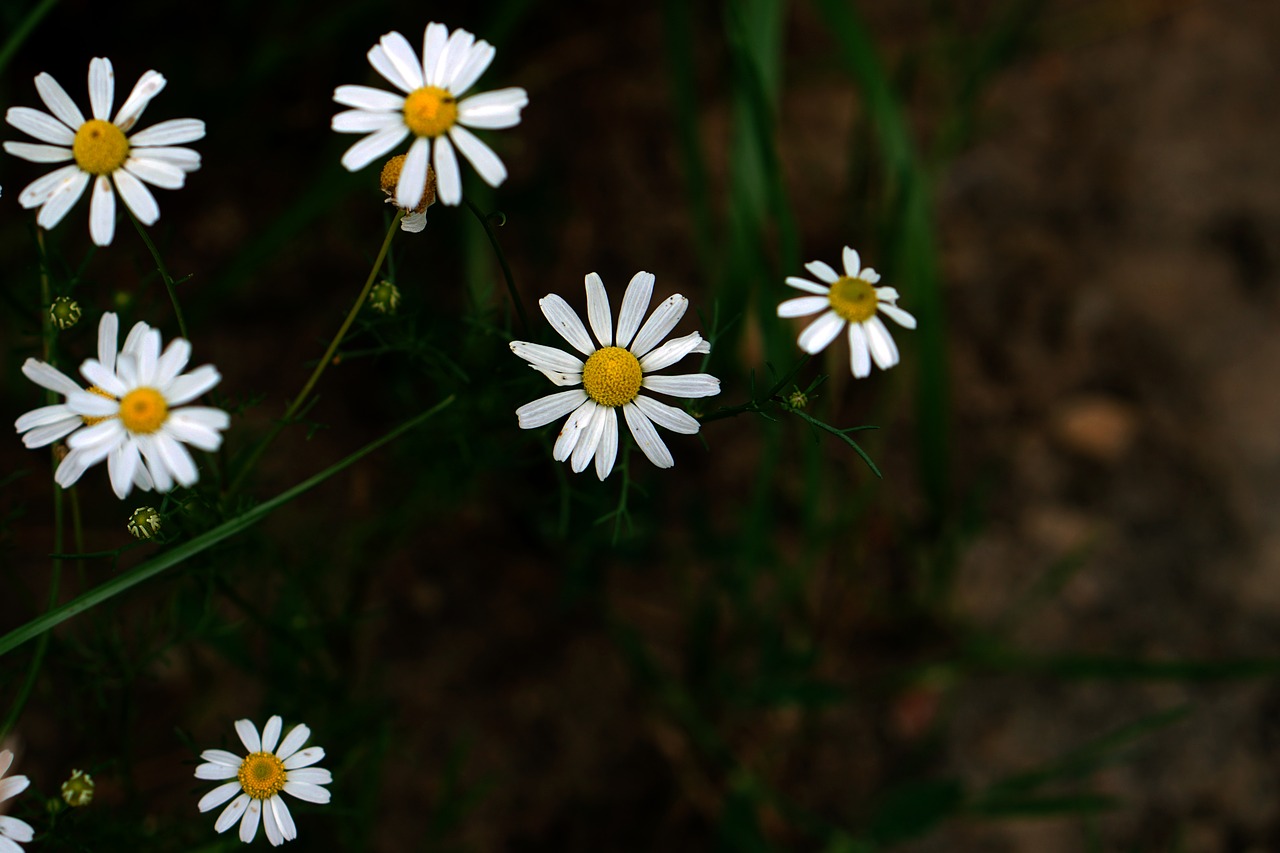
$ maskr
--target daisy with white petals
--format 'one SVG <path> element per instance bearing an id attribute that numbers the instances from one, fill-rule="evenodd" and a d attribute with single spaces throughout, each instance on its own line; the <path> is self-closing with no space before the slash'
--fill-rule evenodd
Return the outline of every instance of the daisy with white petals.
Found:
<path id="1" fill-rule="evenodd" d="M 852 375 L 859 378 L 870 375 L 872 359 L 882 369 L 887 369 L 898 363 L 899 352 L 888 329 L 877 314 L 881 312 L 908 330 L 916 328 L 916 318 L 896 305 L 899 294 L 893 287 L 875 287 L 881 278 L 873 268 L 860 268 L 860 258 L 856 251 L 846 246 L 843 251 L 844 274 L 840 275 L 829 265 L 821 261 L 812 261 L 805 266 L 821 283 L 794 276 L 787 277 L 786 284 L 811 295 L 785 300 L 777 308 L 778 317 L 786 318 L 807 316 L 823 311 L 822 315 L 803 330 L 797 342 L 800 348 L 811 355 L 820 352 L 848 325 Z"/>
<path id="2" fill-rule="evenodd" d="M 0 853 L 22 853 L 22 849 L 17 842 L 30 842 L 34 835 L 33 829 L 26 821 L 0 814 Z M 13 752 L 3 749 L 0 753 L 0 802 L 10 799 L 26 789 L 30 780 L 24 774 L 4 778 L 13 761 Z"/>
<path id="3" fill-rule="evenodd" d="M 84 361 L 80 372 L 93 386 L 88 390 L 67 393 L 67 408 L 85 419 L 87 426 L 66 438 L 72 452 L 55 473 L 55 480 L 66 489 L 88 468 L 107 458 L 112 488 L 120 499 L 127 497 L 144 465 L 156 491 L 167 492 L 177 483 L 188 488 L 198 481 L 197 467 L 185 444 L 212 452 L 221 446 L 221 432 L 229 426 L 229 415 L 220 409 L 185 405 L 215 387 L 222 377 L 210 364 L 182 374 L 191 356 L 191 343 L 177 337 L 162 353 L 160 331 L 145 326 L 136 341 L 127 341 L 113 368 L 98 358 Z"/>
<path id="4" fill-rule="evenodd" d="M 186 175 L 200 167 L 200 154 L 181 145 L 201 139 L 205 134 L 204 122 L 194 119 L 170 119 L 127 137 L 151 100 L 167 85 L 164 77 L 153 70 L 144 73 L 113 118 L 109 119 L 113 105 L 115 82 L 111 61 L 95 57 L 89 64 L 88 84 L 92 115 L 89 120 L 50 74 L 42 73 L 35 78 L 36 89 L 51 114 L 25 107 L 10 107 L 5 121 L 44 144 L 5 141 L 4 150 L 17 157 L 39 163 L 71 162 L 28 185 L 18 197 L 23 208 L 41 207 L 36 223 L 47 230 L 55 227 L 93 181 L 89 231 L 95 245 L 108 246 L 113 238 L 116 214 L 112 185 L 138 220 L 149 226 L 159 219 L 158 204 L 144 183 L 174 190 L 183 187 Z"/>
<path id="5" fill-rule="evenodd" d="M 422 199 L 429 164 L 435 168 L 440 202 L 452 206 L 461 203 L 462 189 L 455 147 L 490 186 L 498 187 L 508 175 L 498 155 L 466 128 L 499 129 L 516 126 L 529 97 L 523 88 L 506 88 L 459 99 L 480 77 L 492 61 L 496 49 L 463 29 L 450 32 L 443 24 L 431 23 L 425 29 L 421 61 L 407 39 L 398 32 L 387 33 L 368 53 L 369 62 L 377 72 L 403 94 L 357 85 L 337 86 L 333 100 L 352 109 L 335 115 L 331 125 L 336 132 L 369 134 L 346 151 L 341 162 L 351 172 L 359 169 L 398 146 L 407 136 L 415 136 L 396 187 L 396 204 L 403 209 L 414 210 Z"/>
<path id="6" fill-rule="evenodd" d="M 692 353 L 709 353 L 709 344 L 696 332 L 658 346 L 684 316 L 689 300 L 677 293 L 660 304 L 642 326 L 641 321 L 649 305 L 655 277 L 649 272 L 636 273 L 624 294 L 615 335 L 609 301 L 601 278 L 593 272 L 585 277 L 589 323 L 599 345 L 592 341 L 577 314 L 560 296 L 551 293 L 539 301 L 543 313 L 557 333 L 586 358 L 586 362 L 563 350 L 520 341 L 511 342 L 510 349 L 558 386 L 582 386 L 534 400 L 516 410 L 520 428 L 538 428 L 569 414 L 553 448 L 553 458 L 559 461 L 570 460 L 573 472 L 581 472 L 594 457 L 597 478 L 604 481 L 614 466 L 619 441 L 618 408 L 645 456 L 659 468 L 671 468 L 675 462 L 653 424 L 684 434 L 698 433 L 701 424 L 687 413 L 640 393 L 641 389 L 690 399 L 719 394 L 719 380 L 706 373 L 668 376 L 654 374 Z"/>
<path id="7" fill-rule="evenodd" d="M 331 784 L 332 776 L 328 770 L 311 766 L 325 757 L 325 751 L 319 747 L 301 748 L 311 735 L 306 725 L 296 725 L 277 746 L 282 729 L 282 717 L 271 716 L 260 735 L 253 723 L 246 719 L 237 720 L 234 727 L 249 755 L 242 758 L 228 751 L 216 749 L 206 750 L 200 756 L 207 762 L 196 767 L 195 777 L 204 780 L 230 780 L 207 793 L 197 804 L 203 814 L 231 799 L 215 822 L 215 830 L 221 834 L 239 821 L 239 838 L 247 844 L 253 840 L 261 823 L 271 845 L 278 846 L 297 837 L 296 825 L 281 792 L 305 801 L 324 805 L 330 801 L 330 792 L 321 786 Z"/>

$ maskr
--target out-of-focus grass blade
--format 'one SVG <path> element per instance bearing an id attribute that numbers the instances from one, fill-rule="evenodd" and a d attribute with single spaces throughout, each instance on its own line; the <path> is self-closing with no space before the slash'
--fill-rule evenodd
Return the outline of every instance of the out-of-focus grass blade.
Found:
<path id="1" fill-rule="evenodd" d="M 1097 794 L 1075 794 L 1071 795 L 1007 799 L 995 798 L 974 803 L 965 809 L 968 814 L 987 818 L 1050 817 L 1095 814 L 1117 808 L 1121 804 L 1116 798 Z"/>
<path id="2" fill-rule="evenodd" d="M 15 54 L 19 50 L 26 39 L 39 23 L 57 4 L 58 0 L 41 0 L 24 16 L 20 22 L 12 31 L 0 49 L 0 75 L 2 75 Z"/>
<path id="3" fill-rule="evenodd" d="M 947 818 L 959 812 L 963 804 L 964 796 L 962 787 L 957 780 L 948 778 L 904 783 L 887 794 L 871 821 L 870 834 L 875 841 L 884 844 L 893 844 L 926 835 Z"/>
<path id="4" fill-rule="evenodd" d="M 908 304 L 920 323 L 915 338 L 918 360 L 919 381 L 917 411 L 921 476 L 936 518 L 942 516 L 949 492 L 949 413 L 944 318 L 933 238 L 932 205 L 928 178 L 918 158 L 905 114 L 894 92 L 871 37 L 847 0 L 813 0 L 839 47 L 841 59 L 860 88 L 884 158 L 890 184 L 897 189 L 899 218 L 894 238 L 893 262 Z"/>
<path id="5" fill-rule="evenodd" d="M 451 394 L 435 406 L 396 428 L 321 472 L 237 517 L 203 534 L 198 536 L 53 610 L 0 638 L 0 656 L 73 617 L 176 565 L 249 527 L 280 507 L 348 467 L 357 461 L 426 421 L 453 402 L 454 398 Z"/>
<path id="6" fill-rule="evenodd" d="M 1141 681 L 1172 680 L 1199 681 L 1221 681 L 1275 676 L 1280 673 L 1280 658 L 1239 658 L 1219 660 L 1148 660 L 1115 656 L 1064 655 L 1058 656 L 1026 656 L 1004 652 L 982 654 L 967 661 L 975 671 L 1043 675 L 1059 679 Z"/>

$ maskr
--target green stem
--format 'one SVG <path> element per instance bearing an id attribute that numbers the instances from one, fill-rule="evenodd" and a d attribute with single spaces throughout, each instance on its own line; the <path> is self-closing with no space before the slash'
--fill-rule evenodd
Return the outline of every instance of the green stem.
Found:
<path id="1" fill-rule="evenodd" d="M 463 200 L 483 227 L 495 252 L 498 261 L 503 273 L 506 285 L 520 321 L 523 330 L 527 335 L 529 328 L 528 319 L 521 299 L 515 285 L 513 276 L 509 265 L 497 239 L 496 234 L 488 218 L 468 199 Z"/>
<path id="2" fill-rule="evenodd" d="M 281 419 L 274 424 L 268 434 L 254 447 L 249 457 L 239 470 L 229 489 L 230 494 L 237 492 L 250 471 L 267 447 L 300 410 L 327 367 L 365 302 L 389 251 L 390 246 L 405 212 L 400 210 L 393 219 L 364 285 L 339 329 L 300 392 L 292 402 Z"/>
<path id="3" fill-rule="evenodd" d="M 126 204 L 125 209 L 130 219 L 152 256 L 170 297 L 181 336 L 189 342 L 190 338 L 174 285 L 174 280 L 169 273 L 154 243 L 146 232 L 145 228 Z"/>
<path id="4" fill-rule="evenodd" d="M 732 417 L 749 412 L 763 412 L 764 405 L 780 394 L 783 389 L 788 385 L 809 360 L 811 356 L 805 355 L 788 373 L 781 377 L 769 391 L 761 398 L 755 398 L 745 403 L 731 407 L 723 407 L 711 413 L 702 416 L 698 419 L 703 423 Z"/>

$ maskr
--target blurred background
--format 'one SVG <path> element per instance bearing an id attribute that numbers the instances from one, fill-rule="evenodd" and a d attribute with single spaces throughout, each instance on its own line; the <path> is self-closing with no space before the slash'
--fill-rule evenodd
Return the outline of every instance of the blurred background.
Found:
<path id="1" fill-rule="evenodd" d="M 295 806 L 299 850 L 1263 851 L 1280 848 L 1280 524 L 1280 403 L 1270 371 L 1280 365 L 1279 5 L 1264 0 L 985 0 L 643 2 L 331 3 L 19 2 L 0 8 L 0 106 L 40 106 L 31 78 L 48 70 L 83 107 L 89 58 L 112 58 L 119 100 L 152 67 L 170 81 L 142 119 L 204 118 L 203 165 L 179 192 L 156 191 L 162 219 L 149 231 L 176 277 L 198 363 L 217 364 L 234 425 L 199 490 L 169 498 L 164 543 L 134 543 L 124 520 L 154 495 L 116 501 L 100 465 L 77 486 L 87 557 L 65 561 L 62 602 L 279 493 L 454 393 L 449 409 L 238 536 L 52 631 L 24 706 L 36 642 L 0 657 L 0 706 L 32 791 L 5 805 L 38 827 L 40 850 L 235 850 L 194 807 L 207 785 L 191 778 L 201 748 L 236 748 L 232 720 L 306 722 L 336 778 L 329 807 Z M 698 438 L 665 434 L 677 467 L 659 472 L 636 454 L 603 485 L 550 459 L 555 429 L 518 431 L 513 410 L 552 389 L 506 350 L 511 338 L 554 343 L 535 301 L 553 291 L 583 309 L 582 275 L 599 271 L 615 303 L 637 269 L 656 273 L 655 300 L 680 291 L 692 304 L 676 334 L 698 330 L 716 342 L 708 367 L 724 387 L 698 414 L 756 399 L 799 364 L 795 327 L 773 315 L 806 260 L 834 262 L 848 243 L 895 288 L 921 328 L 896 332 L 903 363 L 854 382 L 842 339 L 780 386 L 783 393 L 827 375 L 805 412 L 855 434 L 884 476 L 879 480 L 848 446 L 783 411 L 708 420 Z M 398 236 L 385 274 L 404 294 L 396 316 L 363 315 L 301 423 L 283 431 L 239 496 L 227 493 L 225 473 L 285 409 L 359 290 L 390 218 L 373 167 L 348 175 L 338 158 L 356 138 L 329 131 L 335 85 L 384 85 L 364 53 L 392 28 L 417 43 L 430 20 L 467 28 L 498 48 L 476 91 L 522 85 L 531 99 L 518 128 L 486 134 L 511 176 L 492 191 L 464 167 L 466 197 L 487 215 L 531 322 L 521 325 L 484 227 L 468 208 L 430 208 L 426 232 Z M 67 371 L 92 352 L 101 311 L 178 331 L 149 254 L 125 219 L 108 249 L 92 251 L 83 200 L 48 237 L 53 289 L 79 300 L 86 317 L 57 341 Z M 47 167 L 0 155 L 0 393 L 7 421 L 42 402 L 18 367 L 41 350 L 35 219 L 15 199 Z M 0 633 L 46 609 L 53 536 L 48 454 L 0 441 Z M 94 804 L 49 818 L 44 803 L 76 766 L 99 782 Z"/>

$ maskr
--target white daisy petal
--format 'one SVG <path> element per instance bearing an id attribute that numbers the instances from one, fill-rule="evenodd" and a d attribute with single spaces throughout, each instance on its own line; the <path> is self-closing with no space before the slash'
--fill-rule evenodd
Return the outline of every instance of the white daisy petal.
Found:
<path id="1" fill-rule="evenodd" d="M 442 204 L 452 206 L 460 203 L 462 196 L 461 180 L 455 153 L 448 136 L 436 137 L 434 148 L 434 168 L 436 173 L 438 198 Z"/>
<path id="2" fill-rule="evenodd" d="M 496 49 L 484 40 L 475 43 L 466 60 L 456 71 L 445 87 L 456 96 L 460 96 L 467 91 L 480 78 L 490 65 L 496 53 Z"/>
<path id="3" fill-rule="evenodd" d="M 877 309 L 900 325 L 908 329 L 915 329 L 918 325 L 915 317 L 909 313 L 895 305 L 884 302 L 880 302 Z"/>
<path id="4" fill-rule="evenodd" d="M 100 175 L 95 178 L 91 194 L 90 215 L 90 234 L 94 243 L 99 246 L 106 246 L 110 244 L 114 235 L 115 221 L 115 196 L 111 188 L 111 181 L 104 175 Z"/>
<path id="5" fill-rule="evenodd" d="M 80 365 L 81 374 L 93 385 L 118 398 L 124 396 L 130 388 L 116 374 L 111 372 L 97 360 L 88 359 Z M 113 412 L 116 405 L 115 401 L 107 400 L 96 395 L 84 394 L 79 389 L 68 394 L 68 401 L 78 413 L 100 416 L 110 413 L 99 408 L 109 404 Z M 76 397 L 84 397 L 85 408 L 77 407 L 75 403 Z"/>
<path id="6" fill-rule="evenodd" d="M 396 113 L 403 108 L 405 97 L 383 90 L 360 85 L 342 85 L 335 89 L 333 98 L 337 103 L 364 111 L 385 112 L 397 117 Z"/>
<path id="7" fill-rule="evenodd" d="M 798 340 L 798 344 L 802 350 L 810 354 L 815 354 L 825 348 L 839 333 L 846 323 L 834 310 L 829 310 L 803 330 Z"/>
<path id="8" fill-rule="evenodd" d="M 688 299 L 678 293 L 663 301 L 641 328 L 628 349 L 639 358 L 645 355 L 666 337 L 684 315 L 688 306 Z"/>
<path id="9" fill-rule="evenodd" d="M 825 296 L 808 296 L 793 298 L 780 303 L 777 309 L 777 316 L 784 318 L 791 318 L 811 315 L 830 306 L 830 300 Z"/>
<path id="10" fill-rule="evenodd" d="M 277 795 L 270 798 L 269 803 L 284 840 L 294 840 L 297 836 L 296 826 L 287 805 L 282 797 Z"/>
<path id="11" fill-rule="evenodd" d="M 253 841 L 261 821 L 262 801 L 251 798 L 240 822 L 239 837 L 242 842 L 247 844 Z"/>
<path id="12" fill-rule="evenodd" d="M 528 96 L 525 89 L 518 87 L 510 87 L 468 97 L 458 103 L 458 122 L 467 126 L 484 129 L 504 129 L 519 125 L 521 118 L 521 111 L 528 103 Z"/>
<path id="13" fill-rule="evenodd" d="M 593 332 L 602 347 L 608 347 L 613 345 L 612 315 L 607 293 L 602 280 L 597 273 L 593 272 L 585 275 L 585 286 L 589 321 Z"/>
<path id="14" fill-rule="evenodd" d="M 450 36 L 445 46 L 434 63 L 428 62 L 424 52 L 424 76 L 430 85 L 441 86 L 459 71 L 469 58 L 475 39 L 474 35 L 464 29 L 457 29 Z"/>
<path id="15" fill-rule="evenodd" d="M 674 464 L 673 458 L 650 420 L 635 403 L 646 398 L 637 396 L 636 401 L 623 406 L 623 413 L 633 437 L 642 451 L 652 464 L 661 469 L 671 468 Z"/>
<path id="16" fill-rule="evenodd" d="M 630 347 L 651 299 L 655 276 L 651 273 L 642 271 L 635 274 L 626 289 L 619 314 L 617 332 L 615 342 L 617 346 L 625 348 Z"/>
<path id="17" fill-rule="evenodd" d="M 873 268 L 865 268 L 859 276 L 861 278 L 869 283 L 874 285 L 880 281 L 881 277 Z"/>
<path id="18" fill-rule="evenodd" d="M 41 407 L 23 414 L 15 422 L 15 428 L 19 433 L 61 422 L 70 418 L 79 421 L 79 416 L 74 413 L 64 404 L 58 404 Z"/>
<path id="19" fill-rule="evenodd" d="M 34 840 L 34 829 L 29 824 L 22 820 L 0 814 L 0 841 L 8 847 L 0 846 L 5 853 L 22 853 L 22 848 L 15 842 L 28 842 Z"/>
<path id="20" fill-rule="evenodd" d="M 206 135 L 205 123 L 201 120 L 188 118 L 168 120 L 152 126 L 133 135 L 129 140 L 131 146 L 136 147 L 181 145 L 201 139 Z"/>
<path id="21" fill-rule="evenodd" d="M 852 375 L 856 378 L 864 378 L 870 375 L 871 369 L 870 353 L 867 338 L 861 323 L 850 323 L 848 336 L 850 349 L 851 369 Z"/>
<path id="22" fill-rule="evenodd" d="M 409 233 L 420 233 L 425 229 L 427 222 L 425 211 L 418 213 L 410 213 L 403 217 L 400 222 L 400 226 L 401 230 Z"/>
<path id="23" fill-rule="evenodd" d="M 588 398 L 584 390 L 577 388 L 548 395 L 518 408 L 516 412 L 519 428 L 530 429 L 544 426 L 571 412 L 583 403 Z"/>
<path id="24" fill-rule="evenodd" d="M 133 159 L 150 162 L 161 161 L 174 166 L 186 173 L 198 170 L 201 164 L 201 157 L 199 153 L 189 148 L 174 146 L 163 146 L 159 147 L 150 147 L 135 153 Z"/>
<path id="25" fill-rule="evenodd" d="M 179 189 L 184 185 L 187 172 L 179 166 L 160 158 L 153 158 L 144 154 L 143 156 L 132 155 L 123 164 L 123 169 L 138 179 L 159 187 L 170 189 Z"/>
<path id="26" fill-rule="evenodd" d="M 157 447 L 151 435 L 142 435 L 135 438 L 146 464 L 147 469 L 152 479 L 154 489 L 158 492 L 164 493 L 172 490 L 174 485 L 172 477 L 167 467 L 159 456 Z"/>
<path id="27" fill-rule="evenodd" d="M 78 180 L 82 178 L 86 183 L 88 178 L 74 163 L 49 173 L 37 179 L 27 186 L 20 194 L 18 200 L 21 206 L 27 209 L 45 204 L 59 188 L 73 180 Z M 11 143 L 5 143 L 6 151 Z"/>
<path id="28" fill-rule="evenodd" d="M 424 31 L 421 72 L 426 85 L 440 86 L 440 82 L 435 77 L 435 69 L 439 62 L 440 57 L 448 44 L 449 34 L 448 28 L 442 24 L 434 22 L 428 24 Z"/>
<path id="29" fill-rule="evenodd" d="M 673 339 L 651 351 L 640 359 L 640 365 L 643 373 L 648 373 L 662 369 L 676 363 L 689 354 L 695 352 L 709 352 L 709 346 L 697 331 L 680 338 Z"/>
<path id="30" fill-rule="evenodd" d="M 198 472 L 194 460 L 185 446 L 168 433 L 161 431 L 153 435 L 153 440 L 156 446 L 159 457 L 172 477 L 179 485 L 189 488 L 198 481 Z"/>
<path id="31" fill-rule="evenodd" d="M 32 381 L 44 388 L 66 395 L 84 390 L 75 382 L 53 366 L 29 357 L 22 365 L 21 372 Z"/>
<path id="32" fill-rule="evenodd" d="M 600 439 L 595 455 L 595 469 L 598 479 L 603 482 L 611 472 L 616 458 L 619 440 L 616 408 L 610 407 L 601 407 L 601 415 L 597 416 L 603 420 Z"/>
<path id="33" fill-rule="evenodd" d="M 588 426 L 592 419 L 598 406 L 593 400 L 587 399 L 573 412 L 562 427 L 553 448 L 553 458 L 557 461 L 564 461 L 569 458 L 581 437 L 584 428 Z"/>
<path id="34" fill-rule="evenodd" d="M 346 151 L 341 159 L 341 164 L 349 171 L 359 170 L 395 147 L 410 134 L 409 128 L 402 123 L 370 134 L 354 144 Z"/>
<path id="35" fill-rule="evenodd" d="M 549 294 L 538 301 L 542 312 L 555 331 L 559 334 L 572 346 L 585 355 L 591 355 L 596 348 L 592 343 L 579 317 L 558 294 Z"/>
<path id="36" fill-rule="evenodd" d="M 37 224 L 48 231 L 56 226 L 81 196 L 89 182 L 90 175 L 80 171 L 76 168 L 74 173 L 60 183 L 48 197 L 37 216 Z"/>
<path id="37" fill-rule="evenodd" d="M 818 284 L 797 276 L 788 276 L 785 280 L 787 285 L 797 289 L 811 293 L 825 296 L 829 293 L 830 289 L 829 285 Z"/>
<path id="38" fill-rule="evenodd" d="M 110 59 L 98 57 L 91 59 L 88 75 L 88 81 L 91 109 L 94 118 L 105 121 L 109 118 L 114 98 L 114 72 Z"/>
<path id="39" fill-rule="evenodd" d="M 112 123 L 126 133 L 135 125 L 152 99 L 164 88 L 167 82 L 163 76 L 154 70 L 148 70 L 140 78 L 114 118 Z"/>
<path id="40" fill-rule="evenodd" d="M 195 399 L 210 390 L 217 385 L 221 378 L 217 370 L 212 365 L 205 365 L 191 372 L 178 377 L 164 389 L 161 389 L 170 407 L 178 406 Z"/>
<path id="41" fill-rule="evenodd" d="M 332 781 L 332 775 L 330 771 L 322 768 L 308 767 L 294 770 L 287 771 L 287 778 L 292 781 L 319 785 L 330 784 Z"/>
<path id="42" fill-rule="evenodd" d="M 70 128 L 76 129 L 86 122 L 82 113 L 74 102 L 52 76 L 43 72 L 35 77 L 35 85 L 39 95 L 52 114 Z"/>
<path id="43" fill-rule="evenodd" d="M 287 758 L 282 758 L 283 764 L 287 771 L 309 766 L 323 759 L 325 755 L 325 751 L 322 748 L 313 746 L 297 751 Z"/>
<path id="44" fill-rule="evenodd" d="M 262 804 L 262 825 L 269 842 L 273 846 L 281 846 L 284 842 L 283 835 L 275 819 L 274 811 L 270 805 L 270 800 L 266 801 L 260 801 Z"/>
<path id="45" fill-rule="evenodd" d="M 109 477 L 114 493 L 122 500 L 126 498 L 131 491 L 134 483 L 136 471 L 141 462 L 140 453 L 135 443 L 126 441 L 115 446 L 108 457 L 108 465 Z"/>
<path id="46" fill-rule="evenodd" d="M 407 94 L 413 91 L 417 87 L 413 86 L 401 75 L 396 66 L 380 44 L 371 48 L 367 54 L 368 61 L 375 70 L 394 86 Z"/>
<path id="47" fill-rule="evenodd" d="M 404 209 L 411 210 L 417 207 L 421 201 L 424 191 L 431 154 L 431 140 L 426 137 L 419 137 L 412 143 L 402 167 L 396 188 L 396 205 Z"/>
<path id="48" fill-rule="evenodd" d="M 403 80 L 414 90 L 423 87 L 425 83 L 421 65 L 412 47 L 404 36 L 398 32 L 393 31 L 381 36 L 380 43 L 388 58 Z"/>
<path id="49" fill-rule="evenodd" d="M 34 449 L 46 446 L 62 439 L 82 426 L 83 422 L 79 416 L 72 415 L 53 423 L 33 428 L 26 428 L 30 431 L 18 430 L 26 433 L 22 435 L 23 445 L 30 449 Z"/>
<path id="50" fill-rule="evenodd" d="M 205 780 L 221 780 L 235 778 L 238 772 L 237 768 L 229 767 L 223 765 L 210 763 L 206 763 L 197 766 L 195 770 L 195 778 Z M 226 800 L 218 800 L 218 804 Z M 237 783 L 236 788 L 240 788 Z"/>
<path id="51" fill-rule="evenodd" d="M 219 749 L 210 749 L 202 752 L 200 757 L 208 762 L 234 768 L 238 768 L 244 760 L 242 758 L 228 751 Z"/>
<path id="52" fill-rule="evenodd" d="M 278 715 L 272 715 L 264 727 L 262 734 L 262 751 L 267 752 L 273 752 L 277 747 L 282 729 L 282 718 Z"/>
<path id="53" fill-rule="evenodd" d="M 821 281 L 827 284 L 834 283 L 839 277 L 838 273 L 829 265 L 819 259 L 805 264 L 806 269 Z"/>
<path id="54" fill-rule="evenodd" d="M 141 223 L 148 226 L 154 224 L 159 218 L 158 205 L 153 195 L 139 179 L 126 169 L 118 169 L 112 176 L 116 189 L 125 203 Z M 99 178 L 100 183 L 105 179 Z"/>
<path id="55" fill-rule="evenodd" d="M 62 461 L 55 472 L 55 482 L 64 488 L 68 488 L 76 483 L 89 467 L 101 459 L 91 461 L 85 453 L 72 451 Z"/>
<path id="56" fill-rule="evenodd" d="M 852 278 L 858 278 L 861 270 L 859 253 L 847 245 L 843 250 L 842 257 L 843 264 L 846 276 Z"/>
<path id="57" fill-rule="evenodd" d="M 684 398 L 698 398 L 717 395 L 720 391 L 720 381 L 709 374 L 700 373 L 674 376 L 650 375 L 643 378 L 642 387 L 667 395 Z"/>
<path id="58" fill-rule="evenodd" d="M 883 302 L 896 303 L 900 296 L 896 288 L 886 286 L 884 287 L 875 288 L 876 295 L 879 302 Z M 873 284 L 875 282 L 868 282 Z"/>
<path id="59" fill-rule="evenodd" d="M 597 405 L 591 414 L 580 435 L 571 455 L 570 461 L 572 470 L 576 473 L 583 471 L 594 456 L 599 446 L 607 420 L 608 407 Z"/>
<path id="60" fill-rule="evenodd" d="M 501 185 L 508 175 L 505 165 L 491 148 L 461 125 L 456 125 L 449 130 L 448 136 L 486 183 L 493 187 Z"/>
<path id="61" fill-rule="evenodd" d="M 897 364 L 899 357 L 899 352 L 888 330 L 878 316 L 873 316 L 862 324 L 866 333 L 872 358 L 881 369 L 887 369 Z"/>
<path id="62" fill-rule="evenodd" d="M 664 428 L 680 434 L 696 434 L 700 428 L 700 422 L 684 411 L 644 395 L 638 395 L 633 403 L 652 421 Z"/>
<path id="63" fill-rule="evenodd" d="M 509 344 L 513 353 L 538 367 L 560 373 L 581 373 L 583 366 L 583 362 L 574 356 L 559 349 L 542 345 L 519 341 Z"/>
<path id="64" fill-rule="evenodd" d="M 203 813 L 217 807 L 241 792 L 240 782 L 236 781 L 218 786 L 203 796 L 198 803 L 198 810 Z M 212 777 L 201 776 L 197 767 L 196 778 L 207 779 Z M 231 776 L 226 778 L 233 778 L 236 770 L 232 769 Z"/>
<path id="65" fill-rule="evenodd" d="M 43 142 L 61 146 L 71 146 L 75 137 L 74 132 L 65 125 L 46 113 L 31 108 L 18 106 L 9 108 L 6 113 L 6 121 L 14 127 Z"/>
<path id="66" fill-rule="evenodd" d="M 234 727 L 242 743 L 248 752 L 252 753 L 261 751 L 261 741 L 259 733 L 255 725 L 249 719 L 241 719 L 234 722 Z"/>
<path id="67" fill-rule="evenodd" d="M 248 795 L 242 793 L 227 806 L 216 821 L 214 827 L 218 833 L 224 832 L 240 820 L 251 801 Z M 219 788 L 214 791 L 222 790 Z"/>
<path id="68" fill-rule="evenodd" d="M 42 144 L 35 144 L 20 142 L 4 142 L 3 147 L 6 152 L 12 155 L 31 162 L 44 163 L 56 163 L 69 161 L 74 157 L 71 148 Z"/>
<path id="69" fill-rule="evenodd" d="M 284 792 L 304 801 L 320 804 L 327 804 L 331 800 L 331 795 L 328 789 L 312 784 L 290 781 L 283 788 Z"/>
<path id="70" fill-rule="evenodd" d="M 353 109 L 336 114 L 331 121 L 331 130 L 342 133 L 370 133 L 393 127 L 402 127 L 404 123 L 403 115 L 397 112 L 373 112 L 361 109 Z"/>

